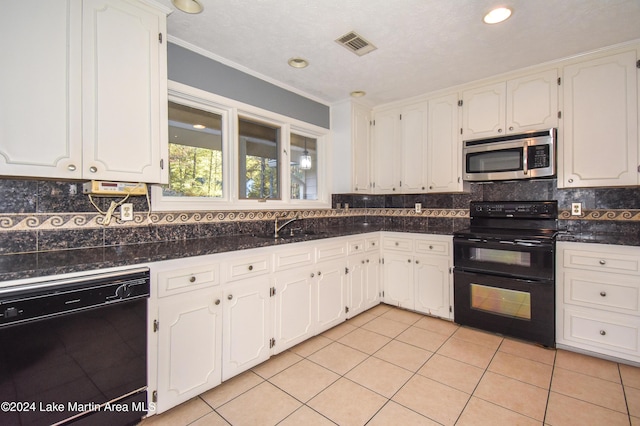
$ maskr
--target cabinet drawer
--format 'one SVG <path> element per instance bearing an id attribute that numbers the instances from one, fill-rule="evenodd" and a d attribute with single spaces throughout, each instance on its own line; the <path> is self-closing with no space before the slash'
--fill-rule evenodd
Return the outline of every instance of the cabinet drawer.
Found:
<path id="1" fill-rule="evenodd" d="M 397 237 L 383 237 L 382 242 L 383 249 L 388 250 L 393 250 L 398 251 L 409 252 L 413 251 L 413 240 L 409 238 Z"/>
<path id="2" fill-rule="evenodd" d="M 219 285 L 220 283 L 219 264 L 211 265 L 195 266 L 191 268 L 186 268 L 178 270 L 174 270 L 158 273 L 158 291 L 159 297 L 200 289 L 207 287 Z"/>
<path id="3" fill-rule="evenodd" d="M 234 280 L 264 274 L 270 271 L 269 255 L 262 255 L 260 256 L 243 258 L 239 259 L 231 259 L 228 263 L 228 273 L 227 280 Z"/>
<path id="4" fill-rule="evenodd" d="M 639 278 L 634 276 L 605 274 L 600 273 L 576 272 L 565 272 L 563 277 L 564 285 L 564 303 L 573 304 L 631 314 L 640 314 L 640 291 Z"/>
<path id="5" fill-rule="evenodd" d="M 437 255 L 448 256 L 450 253 L 449 245 L 447 242 L 431 240 L 415 240 L 415 249 L 416 253 L 430 254 Z"/>
<path id="6" fill-rule="evenodd" d="M 277 271 L 313 264 L 314 260 L 314 252 L 313 248 L 309 246 L 301 247 L 295 250 L 288 250 L 275 253 L 274 258 L 274 270 Z"/>
<path id="7" fill-rule="evenodd" d="M 345 257 L 347 254 L 347 242 L 343 240 L 343 241 L 328 243 L 323 243 L 316 248 L 316 259 L 318 262 L 326 260 L 336 259 Z"/>
<path id="8" fill-rule="evenodd" d="M 569 249 L 564 250 L 563 266 L 567 268 L 575 268 L 602 271 L 635 274 L 640 275 L 640 256 L 623 252 L 622 251 L 616 252 L 615 249 L 608 249 L 600 251 L 588 251 Z"/>
<path id="9" fill-rule="evenodd" d="M 355 240 L 353 241 L 349 241 L 348 246 L 348 253 L 349 255 L 364 252 L 366 247 L 365 242 L 364 240 Z"/>
<path id="10" fill-rule="evenodd" d="M 378 250 L 380 246 L 380 239 L 376 237 L 374 238 L 367 238 L 365 242 L 365 251 L 367 251 Z"/>
<path id="11" fill-rule="evenodd" d="M 587 309 L 583 310 L 564 308 L 564 340 L 576 342 L 610 351 L 640 355 L 639 341 L 640 337 L 640 319 L 635 317 L 605 313 Z"/>

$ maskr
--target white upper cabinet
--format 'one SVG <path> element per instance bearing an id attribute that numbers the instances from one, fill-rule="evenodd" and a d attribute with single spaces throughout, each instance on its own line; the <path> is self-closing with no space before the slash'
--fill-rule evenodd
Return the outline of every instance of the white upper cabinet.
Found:
<path id="1" fill-rule="evenodd" d="M 425 192 L 427 185 L 427 118 L 428 104 L 425 102 L 404 107 L 401 111 L 400 119 L 401 133 L 401 188 L 403 192 L 410 193 Z"/>
<path id="2" fill-rule="evenodd" d="M 150 2 L 115 0 L 37 0 L 28 7 L 22 2 L 15 2 L 4 9 L 0 21 L 0 43 L 5 61 L 0 70 L 0 175 L 76 179 L 101 179 L 152 182 L 166 181 L 167 175 L 160 162 L 168 156 L 167 139 L 166 39 L 166 10 L 149 6 Z"/>
<path id="3" fill-rule="evenodd" d="M 167 136 L 166 39 L 166 16 L 140 2 L 117 0 L 84 0 L 83 13 L 83 123 L 83 177 L 99 176 L 103 179 L 154 182 L 161 182 L 161 162 L 168 154 Z"/>
<path id="4" fill-rule="evenodd" d="M 375 193 L 399 193 L 401 189 L 400 182 L 401 162 L 400 119 L 400 114 L 399 110 L 394 109 L 378 112 L 376 113 L 374 119 L 373 154 L 373 188 Z"/>
<path id="5" fill-rule="evenodd" d="M 333 136 L 332 162 L 333 172 L 333 193 L 368 193 L 372 192 L 371 183 L 371 124 L 371 111 L 366 107 L 351 101 L 331 106 L 331 125 Z"/>
<path id="6" fill-rule="evenodd" d="M 474 139 L 548 128 L 557 127 L 558 123 L 558 93 L 557 70 L 552 69 L 543 72 L 464 91 L 462 95 L 463 99 L 463 110 L 462 139 Z"/>
<path id="7" fill-rule="evenodd" d="M 81 46 L 80 42 L 82 3 L 78 0 L 37 0 L 33 2 L 11 2 L 4 5 L 0 18 L 0 50 L 3 56 L 3 64 L 0 68 L 0 175 L 75 178 L 81 178 L 82 135 L 81 120 Z"/>
<path id="8" fill-rule="evenodd" d="M 560 154 L 558 187 L 579 187 L 637 185 L 639 181 L 638 172 L 638 85 L 639 73 L 637 67 L 638 53 L 635 49 L 614 54 L 593 58 L 566 66 L 563 70 L 563 82 L 564 124 Z"/>
<path id="9" fill-rule="evenodd" d="M 428 116 L 427 163 L 426 162 L 428 192 L 450 192 L 461 191 L 465 189 L 462 177 L 462 163 L 461 142 L 459 138 L 459 118 L 458 93 L 428 100 Z"/>

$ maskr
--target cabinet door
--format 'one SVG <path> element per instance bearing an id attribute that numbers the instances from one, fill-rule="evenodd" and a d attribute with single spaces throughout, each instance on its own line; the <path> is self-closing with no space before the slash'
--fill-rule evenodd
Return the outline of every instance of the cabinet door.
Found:
<path id="1" fill-rule="evenodd" d="M 367 255 L 361 254 L 362 255 L 351 256 L 348 261 L 348 308 L 347 317 L 352 318 L 365 310 L 366 295 L 367 289 L 367 276 L 366 261 Z"/>
<path id="2" fill-rule="evenodd" d="M 401 152 L 402 156 L 401 165 L 401 175 L 402 191 L 406 193 L 426 192 L 427 170 L 427 103 L 422 103 L 403 108 L 401 112 Z"/>
<path id="3" fill-rule="evenodd" d="M 379 304 L 380 298 L 380 254 L 377 250 L 373 252 L 368 252 L 365 261 L 364 269 L 365 271 L 365 290 L 364 311 Z"/>
<path id="4" fill-rule="evenodd" d="M 223 339 L 223 358 L 222 379 L 226 380 L 268 359 L 270 355 L 270 299 L 268 282 L 263 276 L 235 282 L 225 287 L 223 295 L 223 316 L 224 320 Z"/>
<path id="5" fill-rule="evenodd" d="M 507 81 L 506 118 L 506 133 L 512 133 L 553 128 L 558 127 L 558 93 L 557 70 L 553 69 L 541 73 Z"/>
<path id="6" fill-rule="evenodd" d="M 221 383 L 221 367 L 222 317 L 221 290 L 200 290 L 164 298 L 159 301 L 158 314 L 159 327 L 158 332 L 158 397 L 157 406 L 158 412 L 162 412 L 203 392 Z"/>
<path id="7" fill-rule="evenodd" d="M 414 278 L 413 257 L 407 254 L 388 253 L 384 255 L 383 272 L 384 300 L 385 303 L 409 309 L 414 309 Z"/>
<path id="8" fill-rule="evenodd" d="M 459 139 L 459 117 L 458 94 L 452 94 L 446 96 L 430 100 L 428 107 L 428 135 L 427 172 L 428 192 L 448 192 L 459 191 L 463 189 L 462 174 L 462 162 L 461 143 Z"/>
<path id="9" fill-rule="evenodd" d="M 165 38 L 166 16 L 141 2 L 118 0 L 84 0 L 83 5 L 83 57 L 82 61 L 83 77 L 83 176 L 87 178 L 132 181 L 161 182 L 161 159 L 168 155 L 166 120 L 166 41 L 159 38 Z"/>
<path id="10" fill-rule="evenodd" d="M 371 156 L 370 149 L 370 111 L 363 107 L 354 104 L 352 114 L 352 138 L 353 148 L 352 152 L 353 170 L 352 179 L 354 192 L 369 193 L 371 184 L 370 165 Z"/>
<path id="11" fill-rule="evenodd" d="M 563 71 L 564 135 L 561 167 L 563 168 L 558 184 L 561 188 L 628 185 L 636 185 L 638 181 L 638 108 L 637 85 L 638 78 L 636 66 L 637 54 L 636 49 L 621 53 L 566 66 Z"/>
<path id="12" fill-rule="evenodd" d="M 345 270 L 347 265 L 346 260 L 340 260 L 320 263 L 316 265 L 317 272 L 316 273 L 317 287 L 316 294 L 316 333 L 320 333 L 342 322 L 346 319 L 347 296 L 347 282 Z"/>
<path id="13" fill-rule="evenodd" d="M 0 19 L 0 50 L 4 59 L 0 71 L 0 175 L 24 176 L 54 178 L 80 178 L 82 157 L 81 110 L 81 23 L 82 3 L 77 0 L 37 0 L 33 2 L 9 2 L 4 4 Z"/>
<path id="14" fill-rule="evenodd" d="M 315 279 L 310 275 L 315 274 L 312 267 L 308 267 L 275 274 L 274 278 L 275 296 L 275 341 L 274 354 L 279 353 L 313 336 L 315 331 L 314 323 L 315 319 Z"/>
<path id="15" fill-rule="evenodd" d="M 444 318 L 450 318 L 450 299 L 449 301 L 451 274 L 449 273 L 450 263 L 449 259 L 435 256 L 416 256 L 414 273 L 415 275 L 415 310 L 427 314 Z"/>
<path id="16" fill-rule="evenodd" d="M 492 85 L 470 90 L 463 92 L 463 140 L 474 139 L 504 134 L 505 130 L 505 116 L 506 100 L 505 96 L 506 84 L 502 82 Z"/>
<path id="17" fill-rule="evenodd" d="M 374 191 L 377 193 L 396 193 L 400 192 L 400 170 L 399 166 L 400 158 L 400 148 L 401 144 L 399 133 L 399 111 L 393 110 L 377 113 L 374 120 L 374 144 L 373 159 Z"/>

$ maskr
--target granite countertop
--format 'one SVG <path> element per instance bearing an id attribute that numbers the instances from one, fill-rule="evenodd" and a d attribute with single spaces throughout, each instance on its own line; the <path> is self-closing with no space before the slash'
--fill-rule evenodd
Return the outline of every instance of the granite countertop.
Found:
<path id="1" fill-rule="evenodd" d="M 578 242 L 604 244 L 636 246 L 640 246 L 640 235 L 633 233 L 579 233 L 563 232 L 558 234 L 557 241 Z"/>
<path id="2" fill-rule="evenodd" d="M 358 225 L 357 226 L 325 228 L 322 232 L 304 233 L 292 237 L 283 232 L 284 237 L 276 239 L 268 236 L 242 235 L 223 236 L 208 238 L 117 246 L 7 255 L 0 256 L 0 282 L 12 280 L 51 276 L 61 274 L 140 264 L 196 256 L 287 244 L 385 230 L 382 226 Z M 416 232 L 442 234 L 442 232 L 433 232 L 412 230 L 406 232 Z"/>

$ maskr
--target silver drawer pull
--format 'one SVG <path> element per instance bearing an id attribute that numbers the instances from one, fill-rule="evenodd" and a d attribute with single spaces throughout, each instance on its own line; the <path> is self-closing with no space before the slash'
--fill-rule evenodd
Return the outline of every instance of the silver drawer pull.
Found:
<path id="1" fill-rule="evenodd" d="M 229 294 L 227 298 L 229 299 L 227 300 L 232 300 L 233 299 L 233 295 L 231 294 Z"/>
<path id="2" fill-rule="evenodd" d="M 600 330 L 600 335 L 604 336 L 606 335 L 606 331 L 604 330 Z"/>
<path id="3" fill-rule="evenodd" d="M 432 244 L 431 246 L 430 244 L 429 249 L 432 250 L 433 248 Z"/>
<path id="4" fill-rule="evenodd" d="M 362 260 L 361 263 L 364 264 L 365 264 L 365 260 Z"/>
<path id="5" fill-rule="evenodd" d="M 605 291 L 601 291 L 600 294 L 600 296 L 605 297 L 607 296 L 605 295 L 607 295 Z"/>
<path id="6" fill-rule="evenodd" d="M 359 250 L 357 249 L 359 248 L 357 244 L 355 247 L 355 250 Z"/>
<path id="7" fill-rule="evenodd" d="M 252 271 L 253 269 L 253 265 L 249 265 L 248 268 L 249 271 Z"/>
<path id="8" fill-rule="evenodd" d="M 92 173 L 96 173 L 98 171 L 97 167 L 93 166 L 92 165 L 89 169 L 90 172 Z"/>
<path id="9" fill-rule="evenodd" d="M 415 263 L 418 264 L 419 264 L 419 260 L 416 260 Z"/>
<path id="10" fill-rule="evenodd" d="M 195 276 L 191 276 L 189 279 L 189 282 L 194 283 L 196 281 L 196 277 Z"/>
<path id="11" fill-rule="evenodd" d="M 604 260 L 600 260 L 599 263 L 601 265 L 605 265 L 606 263 L 606 261 Z"/>
<path id="12" fill-rule="evenodd" d="M 399 242 L 395 242 L 395 246 L 399 246 Z"/>
<path id="13" fill-rule="evenodd" d="M 313 273 L 311 273 L 310 276 L 312 278 L 316 275 Z"/>
<path id="14" fill-rule="evenodd" d="M 411 259 L 408 259 L 408 263 L 411 263 Z"/>
<path id="15" fill-rule="evenodd" d="M 214 303 L 216 305 L 220 305 L 221 302 L 220 299 L 216 299 Z"/>

